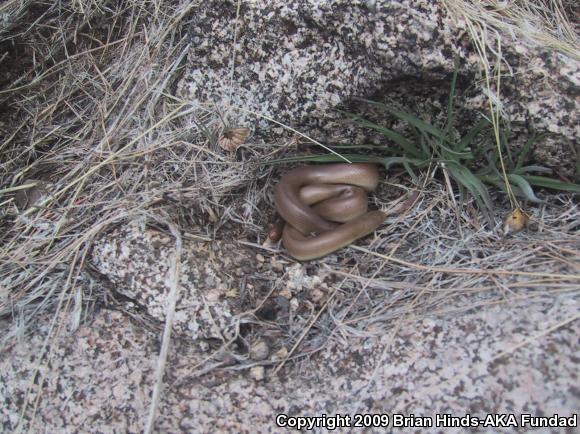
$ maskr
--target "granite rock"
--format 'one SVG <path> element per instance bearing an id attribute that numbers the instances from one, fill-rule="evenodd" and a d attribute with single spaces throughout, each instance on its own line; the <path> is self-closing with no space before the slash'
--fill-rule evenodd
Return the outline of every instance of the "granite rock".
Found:
<path id="1" fill-rule="evenodd" d="M 212 0 L 203 3 L 185 26 L 191 42 L 186 72 L 178 86 L 179 96 L 204 104 L 212 101 L 222 111 L 227 123 L 251 126 L 257 136 L 272 138 L 281 129 L 263 117 L 255 118 L 250 112 L 258 113 L 300 130 L 314 138 L 325 142 L 362 141 L 368 136 L 348 126 L 336 108 L 352 107 L 354 97 L 367 97 L 375 100 L 394 99 L 404 105 L 418 101 L 430 100 L 444 109 L 438 102 L 446 99 L 456 55 L 462 59 L 458 83 L 459 91 L 470 91 L 457 102 L 466 109 L 465 116 L 472 120 L 488 111 L 488 102 L 482 91 L 480 60 L 470 42 L 465 23 L 450 16 L 443 3 L 431 0 L 357 1 L 323 1 L 315 0 L 242 2 L 237 21 L 237 1 Z M 579 100 L 580 61 L 504 35 L 501 48 L 505 61 L 501 95 L 504 113 L 510 117 L 516 132 L 520 130 L 527 134 L 549 132 L 557 139 L 539 145 L 547 150 L 535 153 L 539 161 L 553 165 L 553 155 L 572 173 L 574 164 L 570 164 L 570 154 L 578 154 L 577 143 L 580 136 Z M 417 114 L 429 118 L 437 115 L 427 106 Z M 364 116 L 366 108 L 356 107 Z M 551 157 L 543 161 L 543 154 Z"/>
<path id="2" fill-rule="evenodd" d="M 170 269 L 175 246 L 173 237 L 155 229 L 146 227 L 145 221 L 134 220 L 105 234 L 95 242 L 90 259 L 92 266 L 114 286 L 116 292 L 128 298 L 137 305 L 132 309 L 143 309 L 152 317 L 160 321 L 165 321 L 171 275 Z M 234 281 L 224 270 L 234 271 L 242 265 L 243 256 L 219 255 L 219 248 L 229 248 L 222 243 L 214 242 L 210 249 L 206 243 L 192 243 L 182 253 L 180 268 L 179 295 L 176 306 L 174 325 L 175 331 L 193 340 L 201 338 L 213 338 L 223 340 L 231 339 L 235 332 L 236 316 L 240 309 L 237 287 L 232 286 Z M 239 263 L 233 263 L 237 258 L 241 259 Z"/>
<path id="3" fill-rule="evenodd" d="M 156 430 L 160 432 L 281 432 L 276 425 L 276 415 L 283 413 L 295 416 L 313 416 L 360 413 L 418 415 L 434 419 L 438 415 L 485 417 L 489 414 L 512 413 L 519 419 L 521 414 L 569 416 L 577 412 L 580 401 L 577 384 L 579 352 L 577 341 L 580 322 L 571 320 L 579 312 L 577 295 L 558 294 L 502 305 L 480 307 L 459 315 L 452 313 L 404 321 L 396 334 L 388 333 L 379 338 L 343 341 L 331 340 L 319 355 L 288 366 L 278 374 L 248 365 L 245 370 L 215 370 L 202 377 L 192 360 L 198 358 L 184 342 L 175 342 L 171 349 L 164 390 L 158 412 Z M 52 349 L 45 359 L 39 358 L 49 332 L 50 317 L 39 321 L 35 335 L 0 352 L 0 427 L 6 432 L 13 432 L 18 424 L 23 404 L 28 403 L 23 427 L 26 432 L 138 432 L 143 430 L 149 409 L 157 356 L 156 337 L 133 324 L 121 313 L 102 310 L 73 334 L 64 334 L 52 339 Z M 445 432 L 464 432 L 463 428 L 449 428 Z M 425 432 L 440 432 L 442 428 L 433 427 Z M 37 377 L 42 390 L 30 380 Z M 477 432 L 498 432 L 489 427 Z M 385 428 L 375 428 L 368 432 L 384 432 Z M 352 428 L 335 431 L 352 433 Z M 6 324 L 0 320 L 0 332 Z"/>

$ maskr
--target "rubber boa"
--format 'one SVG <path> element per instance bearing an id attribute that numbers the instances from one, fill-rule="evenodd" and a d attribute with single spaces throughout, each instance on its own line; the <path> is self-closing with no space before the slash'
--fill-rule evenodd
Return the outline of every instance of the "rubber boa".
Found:
<path id="1" fill-rule="evenodd" d="M 367 211 L 368 202 L 367 193 L 376 189 L 379 181 L 378 167 L 374 164 L 360 164 L 336 164 L 320 166 L 305 166 L 294 169 L 286 173 L 274 189 L 274 195 L 277 211 L 286 222 L 282 234 L 283 245 L 292 256 L 299 260 L 308 260 L 318 258 L 333 252 L 372 232 L 383 223 L 386 215 L 383 211 Z"/>

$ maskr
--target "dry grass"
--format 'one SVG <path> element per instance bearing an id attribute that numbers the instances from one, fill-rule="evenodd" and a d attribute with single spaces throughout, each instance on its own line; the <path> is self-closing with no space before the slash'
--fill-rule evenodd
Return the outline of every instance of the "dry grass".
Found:
<path id="1" fill-rule="evenodd" d="M 16 336 L 23 337 L 42 312 L 55 312 L 43 353 L 44 361 L 51 360 L 51 343 L 65 328 L 76 329 L 91 305 L 106 294 L 93 293 L 93 287 L 86 260 L 93 238 L 113 224 L 140 215 L 153 215 L 178 224 L 223 214 L 225 196 L 256 179 L 255 155 L 270 152 L 266 149 L 249 150 L 248 162 L 236 162 L 216 149 L 214 132 L 223 126 L 209 108 L 177 100 L 172 94 L 187 57 L 188 41 L 180 27 L 188 14 L 195 10 L 196 3 L 133 1 L 118 2 L 76 1 L 50 2 L 12 2 L 3 4 L 2 12 L 11 13 L 10 27 L 0 29 L 0 43 L 16 40 L 20 52 L 0 54 L 14 63 L 21 58 L 32 58 L 31 62 L 22 64 L 0 91 L 1 105 L 7 108 L 2 126 L 0 185 L 0 317 L 12 319 L 12 329 L 1 338 L 0 344 L 7 344 Z M 41 199 L 28 209 L 18 202 L 18 191 L 32 193 L 39 182 L 43 185 Z M 35 415 L 39 392 L 30 408 L 22 408 L 22 415 Z M 149 427 L 155 413 L 154 400 Z M 161 372 L 165 357 L 160 357 Z M 29 393 L 35 388 L 31 381 Z"/>
<path id="2" fill-rule="evenodd" d="M 491 0 L 446 0 L 444 2 L 455 17 L 482 28 L 486 28 L 491 32 L 501 32 L 502 38 L 511 40 L 524 45 L 537 45 L 549 51 L 553 50 L 561 52 L 575 59 L 580 59 L 580 49 L 578 31 L 578 6 L 576 0 L 517 0 L 513 1 Z"/>
<path id="3" fill-rule="evenodd" d="M 0 5 L 0 16 L 9 16 L 0 29 L 0 44 L 17 40 L 20 54 L 0 53 L 5 59 L 15 59 L 25 53 L 29 59 L 0 91 L 0 103 L 6 107 L 0 149 L 0 316 L 13 319 L 12 331 L 1 339 L 5 342 L 26 333 L 29 326 L 44 310 L 70 312 L 70 329 L 76 328 L 90 305 L 103 295 L 93 293 L 86 261 L 92 240 L 110 225 L 140 215 L 161 217 L 177 228 L 186 223 L 209 221 L 242 223 L 253 236 L 262 233 L 262 225 L 257 223 L 272 183 L 259 184 L 255 181 L 270 172 L 256 163 L 271 158 L 280 150 L 262 144 L 246 149 L 241 162 L 215 148 L 215 133 L 223 126 L 213 107 L 193 105 L 174 96 L 174 88 L 188 57 L 188 41 L 182 27 L 197 3 L 140 0 L 112 1 L 72 0 L 50 3 L 10 0 Z M 578 292 L 580 253 L 580 208 L 565 195 L 550 197 L 550 205 L 535 209 L 533 229 L 512 238 L 502 238 L 496 230 L 484 229 L 470 207 L 458 208 L 452 189 L 426 177 L 420 203 L 392 225 L 384 228 L 368 248 L 354 247 L 345 253 L 359 256 L 357 265 L 346 265 L 342 255 L 330 257 L 322 265 L 324 272 L 340 278 L 323 305 L 300 319 L 304 326 L 299 336 L 283 336 L 293 349 L 288 357 L 316 352 L 332 340 L 378 335 L 407 318 L 458 312 L 475 307 L 524 299 L 533 299 L 564 292 Z M 472 20 L 481 29 L 489 25 L 521 39 L 525 37 L 578 58 L 577 37 L 564 12 L 570 4 L 555 1 L 515 2 L 513 9 L 500 6 L 505 3 L 446 1 L 449 7 Z M 19 208 L 16 192 L 33 189 L 40 180 L 44 186 L 42 201 L 27 209 Z M 542 25 L 533 31 L 520 23 L 531 21 L 540 16 Z M 51 337 L 68 325 L 53 320 Z M 200 372 L 207 372 L 206 359 L 200 359 Z M 165 358 L 161 357 L 159 379 Z"/>
<path id="4" fill-rule="evenodd" d="M 39 311 L 53 304 L 61 294 L 70 297 L 72 289 L 87 279 L 82 270 L 83 261 L 92 238 L 109 224 L 146 210 L 153 211 L 167 203 L 199 200 L 200 213 L 184 210 L 180 217 L 189 220 L 215 204 L 226 193 L 244 183 L 252 174 L 248 164 L 232 162 L 229 158 L 214 151 L 200 128 L 216 129 L 219 125 L 209 111 L 172 98 L 170 94 L 186 58 L 188 45 L 177 24 L 196 6 L 165 8 L 164 14 L 152 15 L 150 1 L 128 1 L 101 16 L 106 26 L 85 39 L 82 25 L 87 12 L 73 12 L 80 2 L 64 3 L 61 10 L 54 5 L 42 14 L 46 26 L 51 25 L 77 39 L 75 55 L 63 46 L 57 54 L 54 47 L 43 55 L 44 61 L 25 73 L 29 80 L 16 79 L 0 93 L 4 103 L 10 105 L 10 120 L 16 127 L 2 142 L 1 192 L 5 193 L 38 179 L 47 184 L 48 193 L 31 208 L 19 210 L 15 198 L 4 193 L 1 202 L 0 276 L 3 294 L 0 305 L 0 314 L 20 318 L 23 325 Z M 70 29 L 56 27 L 61 13 L 70 17 Z M 43 46 L 32 41 L 34 47 Z"/>

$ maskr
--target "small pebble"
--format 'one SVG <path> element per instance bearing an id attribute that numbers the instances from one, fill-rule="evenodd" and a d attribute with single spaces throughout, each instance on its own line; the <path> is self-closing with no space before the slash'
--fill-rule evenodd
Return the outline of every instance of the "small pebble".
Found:
<path id="1" fill-rule="evenodd" d="M 287 356 L 288 358 L 288 348 L 284 347 L 282 347 L 272 355 L 272 360 L 284 360 Z"/>
<path id="2" fill-rule="evenodd" d="M 292 311 L 297 311 L 299 307 L 299 300 L 295 297 L 290 300 L 290 307 Z"/>
<path id="3" fill-rule="evenodd" d="M 284 265 L 278 260 L 273 256 L 272 255 L 270 262 L 270 264 L 273 270 L 279 272 L 283 272 L 284 270 Z"/>
<path id="4" fill-rule="evenodd" d="M 283 347 L 274 353 L 272 358 L 275 360 L 284 360 L 288 355 L 288 349 L 285 347 Z"/>
<path id="5" fill-rule="evenodd" d="M 269 346 L 265 340 L 261 339 L 251 345 L 250 354 L 250 359 L 258 361 L 265 360 L 268 356 L 270 352 Z"/>
<path id="6" fill-rule="evenodd" d="M 250 375 L 254 380 L 259 381 L 263 381 L 265 377 L 265 370 L 263 366 L 255 366 L 250 369 Z"/>
<path id="7" fill-rule="evenodd" d="M 321 303 L 325 297 L 325 292 L 317 288 L 313 288 L 310 293 L 312 301 L 313 301 L 318 304 L 319 303 Z"/>

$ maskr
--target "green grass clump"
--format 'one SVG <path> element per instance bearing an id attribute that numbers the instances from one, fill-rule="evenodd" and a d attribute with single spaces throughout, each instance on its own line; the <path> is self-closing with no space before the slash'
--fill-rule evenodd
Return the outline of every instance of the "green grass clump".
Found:
<path id="1" fill-rule="evenodd" d="M 352 162 L 372 162 L 383 165 L 387 170 L 395 165 L 403 166 L 412 178 L 416 179 L 415 171 L 431 167 L 437 167 L 445 170 L 458 185 L 462 198 L 467 191 L 473 196 L 482 211 L 490 218 L 493 208 L 489 193 L 488 186 L 494 186 L 533 202 L 542 202 L 535 194 L 533 186 L 580 193 L 580 185 L 562 182 L 547 176 L 553 171 L 538 165 L 526 165 L 532 145 L 544 136 L 533 137 L 517 152 L 511 149 L 509 143 L 511 133 L 508 122 L 501 123 L 499 134 L 499 147 L 495 140 L 496 134 L 491 121 L 484 117 L 460 137 L 453 127 L 455 116 L 453 108 L 456 91 L 457 66 L 453 75 L 447 109 L 446 119 L 443 125 L 434 125 L 392 104 L 385 104 L 364 99 L 357 99 L 364 103 L 378 108 L 387 114 L 406 123 L 411 133 L 406 135 L 352 113 L 342 112 L 359 125 L 379 132 L 389 141 L 389 145 L 339 145 L 332 148 L 344 158 L 334 154 L 326 155 L 303 156 L 278 161 L 344 162 L 345 158 Z M 374 153 L 379 152 L 388 156 L 342 153 L 351 149 L 370 150 Z"/>

